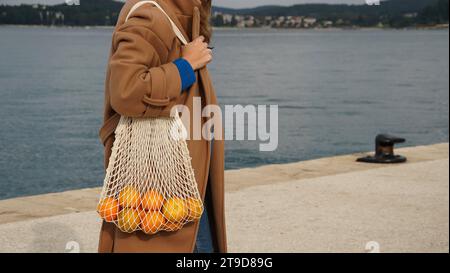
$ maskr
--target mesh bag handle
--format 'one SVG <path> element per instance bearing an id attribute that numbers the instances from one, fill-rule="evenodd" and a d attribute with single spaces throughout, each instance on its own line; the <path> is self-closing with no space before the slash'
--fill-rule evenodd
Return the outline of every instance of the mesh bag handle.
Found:
<path id="1" fill-rule="evenodd" d="M 185 45 L 189 44 L 188 43 L 187 39 L 185 38 L 183 34 L 177 26 L 170 17 L 165 11 L 157 2 L 153 1 L 141 1 L 137 3 L 130 9 L 125 21 L 126 23 L 130 17 L 134 11 L 135 11 L 142 6 L 146 4 L 151 4 L 158 8 L 162 13 L 166 16 L 170 23 L 174 32 L 181 42 Z"/>
<path id="2" fill-rule="evenodd" d="M 130 233 L 141 231 L 147 234 L 154 234 L 161 231 L 174 232 L 180 229 L 187 223 L 199 220 L 204 211 L 203 202 L 195 179 L 195 175 L 186 141 L 187 131 L 178 114 L 173 117 L 145 118 L 133 118 L 122 116 L 115 130 L 115 138 L 112 148 L 100 198 L 97 208 L 98 215 L 105 221 L 113 223 L 123 232 Z M 182 33 L 160 5 L 154 1 L 141 1 L 134 5 L 127 16 L 126 21 L 134 11 L 145 4 L 153 4 L 165 14 L 171 24 L 174 31 L 183 44 L 188 44 Z"/>

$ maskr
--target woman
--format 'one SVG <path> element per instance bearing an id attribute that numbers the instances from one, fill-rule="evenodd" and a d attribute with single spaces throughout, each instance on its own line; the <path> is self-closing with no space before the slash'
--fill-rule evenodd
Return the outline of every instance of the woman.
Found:
<path id="1" fill-rule="evenodd" d="M 211 0 L 155 0 L 178 27 L 186 38 L 193 42 L 183 47 L 166 16 L 152 4 L 142 5 L 132 13 L 127 21 L 126 18 L 131 9 L 140 0 L 128 0 L 121 11 L 114 33 L 105 86 L 105 101 L 104 124 L 100 131 L 100 137 L 105 147 L 105 165 L 107 167 L 114 138 L 114 131 L 121 115 L 132 117 L 154 117 L 169 116 L 173 105 L 185 105 L 193 113 L 194 98 L 201 98 L 203 106 L 217 104 L 217 99 L 206 66 L 212 60 L 211 51 L 207 46 L 211 36 L 209 17 L 211 9 Z M 202 140 L 188 140 L 188 146 L 197 183 L 205 205 L 205 212 L 200 221 L 187 224 L 178 232 L 160 232 L 154 235 L 147 235 L 139 231 L 131 234 L 121 232 L 114 224 L 103 222 L 100 234 L 99 252 L 227 252 L 224 212 L 224 145 L 223 140 L 206 141 Z M 215 132 L 216 136 L 223 132 Z M 207 121 L 202 119 L 202 125 Z M 191 117 L 191 131 L 193 122 Z"/>

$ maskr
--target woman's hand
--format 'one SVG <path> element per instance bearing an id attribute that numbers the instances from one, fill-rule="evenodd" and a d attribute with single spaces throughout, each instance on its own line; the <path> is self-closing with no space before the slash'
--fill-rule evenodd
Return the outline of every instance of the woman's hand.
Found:
<path id="1" fill-rule="evenodd" d="M 182 58 L 188 61 L 194 70 L 197 70 L 202 68 L 212 61 L 212 50 L 208 48 L 208 44 L 204 42 L 204 36 L 200 36 L 182 48 Z"/>

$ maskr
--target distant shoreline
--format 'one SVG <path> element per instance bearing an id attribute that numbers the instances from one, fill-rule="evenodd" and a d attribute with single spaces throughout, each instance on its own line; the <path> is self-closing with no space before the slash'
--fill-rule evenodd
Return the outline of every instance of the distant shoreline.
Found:
<path id="1" fill-rule="evenodd" d="M 249 28 L 231 27 L 213 27 L 213 30 L 238 30 L 236 31 L 245 30 L 280 30 L 303 31 L 334 31 L 339 30 L 343 31 L 350 30 L 348 31 L 357 30 L 449 30 L 449 24 L 441 24 L 443 25 L 427 26 L 408 27 L 402 28 L 397 28 L 387 27 L 383 28 L 373 27 L 346 27 L 338 28 L 340 27 L 318 28 L 282 28 L 260 27 Z M 56 28 L 62 29 L 66 28 L 83 29 L 114 29 L 115 26 L 104 26 L 100 25 L 84 26 L 55 25 L 35 25 L 13 24 L 0 24 L 0 27 L 12 27 L 35 28 Z"/>

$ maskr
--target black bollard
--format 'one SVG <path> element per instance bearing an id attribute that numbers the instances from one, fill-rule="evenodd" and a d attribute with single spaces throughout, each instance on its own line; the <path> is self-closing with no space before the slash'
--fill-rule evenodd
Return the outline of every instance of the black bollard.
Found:
<path id="1" fill-rule="evenodd" d="M 386 134 L 381 134 L 376 136 L 375 143 L 375 156 L 368 156 L 356 159 L 358 162 L 371 163 L 379 163 L 386 164 L 399 163 L 403 163 L 407 161 L 406 157 L 394 154 L 394 145 L 398 143 L 404 143 L 406 140 L 403 138 L 398 137 Z"/>

